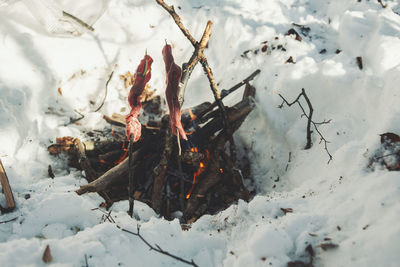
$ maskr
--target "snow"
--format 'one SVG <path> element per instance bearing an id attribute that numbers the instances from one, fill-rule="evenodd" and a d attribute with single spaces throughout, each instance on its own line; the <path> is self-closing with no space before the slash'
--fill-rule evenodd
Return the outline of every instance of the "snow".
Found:
<path id="1" fill-rule="evenodd" d="M 259 0 L 241 0 L 199 1 L 169 0 L 168 4 L 174 4 L 184 23 L 196 38 L 200 37 L 207 21 L 213 21 L 213 33 L 206 55 L 221 89 L 228 88 L 258 68 L 262 71 L 255 81 L 257 107 L 235 136 L 238 141 L 251 148 L 252 172 L 258 194 L 248 204 L 242 201 L 215 215 L 204 215 L 187 231 L 182 231 L 178 220 L 168 221 L 158 217 L 146 204 L 135 202 L 135 211 L 141 220 L 130 219 L 126 200 L 111 207 L 113 219 L 122 227 L 135 231 L 137 223 L 141 225 L 141 233 L 149 242 L 185 259 L 192 259 L 200 266 L 286 266 L 289 261 L 309 261 L 305 249 L 310 243 L 316 252 L 314 266 L 398 266 L 400 237 L 400 174 L 380 168 L 371 171 L 367 169 L 369 159 L 379 147 L 379 134 L 390 132 L 400 133 L 400 99 L 398 87 L 400 80 L 400 4 L 396 1 L 383 1 L 389 5 L 384 9 L 377 1 Z M 0 224 L 0 266 L 45 266 L 41 259 L 45 247 L 49 244 L 53 258 L 51 266 L 85 266 L 85 255 L 89 266 L 182 266 L 186 265 L 148 249 L 140 239 L 119 230 L 113 223 L 103 222 L 101 210 L 95 210 L 103 200 L 97 194 L 77 195 L 73 191 L 87 182 L 78 170 L 68 170 L 64 160 L 49 156 L 47 148 L 56 137 L 69 135 L 82 138 L 84 131 L 104 128 L 103 114 L 121 113 L 128 107 L 127 92 L 118 76 L 134 70 L 146 50 L 154 59 L 151 87 L 164 94 L 165 78 L 161 51 L 165 38 L 173 45 L 175 61 L 180 64 L 190 57 L 193 49 L 168 14 L 153 1 L 77 1 L 55 1 L 66 10 L 94 25 L 95 33 L 75 26 L 83 35 L 68 34 L 40 23 L 35 15 L 41 10 L 37 0 L 4 1 L 0 3 L 0 142 L 0 157 L 8 175 L 17 205 L 15 212 L 0 215 L 0 222 L 18 217 L 16 221 Z M 291 102 L 301 91 L 305 89 L 314 107 L 314 121 L 332 120 L 329 124 L 318 126 L 334 159 L 327 165 L 329 158 L 315 131 L 312 137 L 314 144 L 310 150 L 303 150 L 306 140 L 306 122 L 298 106 L 276 108 L 282 103 L 279 93 Z M 185 106 L 191 106 L 212 98 L 206 79 L 198 66 L 190 79 L 185 97 Z M 293 27 L 292 21 L 311 28 L 301 43 L 284 34 Z M 104 97 L 104 85 L 113 69 L 115 74 L 110 82 L 106 102 L 100 112 L 94 112 Z M 268 52 L 248 53 L 245 58 L 240 56 L 244 51 L 261 49 L 263 41 L 268 41 Z M 86 114 L 80 125 L 66 125 L 70 119 L 80 116 L 73 110 Z M 328 241 L 340 246 L 324 251 L 319 245 Z M 240 98 L 240 91 L 225 101 L 230 105 Z M 50 179 L 46 171 L 50 163 L 57 178 Z M 359 70 L 356 60 L 361 55 L 364 68 Z M 291 55 L 297 64 L 284 64 Z M 291 208 L 294 212 L 284 214 L 281 208 Z M 287 50 L 271 49 L 281 45 Z M 4 204 L 4 197 L 0 193 L 0 203 Z"/>

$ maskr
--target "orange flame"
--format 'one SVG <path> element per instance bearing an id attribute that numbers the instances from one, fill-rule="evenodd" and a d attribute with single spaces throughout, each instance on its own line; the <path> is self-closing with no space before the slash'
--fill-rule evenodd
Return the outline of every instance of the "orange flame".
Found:
<path id="1" fill-rule="evenodd" d="M 193 112 L 191 108 L 188 108 L 188 110 L 191 120 L 194 121 L 197 117 Z M 186 132 L 185 131 L 186 135 L 190 135 L 194 133 L 194 131 L 190 131 L 192 132 Z"/>
<path id="2" fill-rule="evenodd" d="M 192 112 L 192 110 L 190 108 L 188 109 L 191 119 L 194 120 L 198 117 Z"/>
<path id="3" fill-rule="evenodd" d="M 191 195 L 195 185 L 197 182 L 198 178 L 205 170 L 207 166 L 209 159 L 209 151 L 207 150 L 205 150 L 206 154 L 206 159 L 204 162 L 200 162 L 199 164 L 199 168 L 198 169 L 193 175 L 192 187 L 191 188 L 186 196 L 186 199 L 189 199 Z M 198 148 L 196 146 L 195 148 L 191 148 L 190 151 L 194 152 L 198 152 Z"/>
<path id="4" fill-rule="evenodd" d="M 198 148 L 196 147 L 192 148 L 190 148 L 189 151 L 194 152 L 198 152 Z"/>

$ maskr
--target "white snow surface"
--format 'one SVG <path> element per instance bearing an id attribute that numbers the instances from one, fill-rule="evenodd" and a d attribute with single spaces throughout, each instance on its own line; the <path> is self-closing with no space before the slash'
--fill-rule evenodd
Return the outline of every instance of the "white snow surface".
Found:
<path id="1" fill-rule="evenodd" d="M 248 203 L 242 201 L 215 215 L 202 216 L 188 231 L 182 231 L 178 220 L 170 221 L 160 218 L 145 204 L 135 201 L 135 212 L 141 217 L 138 221 L 127 216 L 128 202 L 123 201 L 113 205 L 111 213 L 117 224 L 133 231 L 139 223 L 142 234 L 149 242 L 185 259 L 192 259 L 200 266 L 287 266 L 288 261 L 309 260 L 305 249 L 310 243 L 315 251 L 314 266 L 400 266 L 400 174 L 382 169 L 367 170 L 369 159 L 379 146 L 379 134 L 387 132 L 400 133 L 400 3 L 383 0 L 389 7 L 383 9 L 377 1 L 336 0 L 332 1 L 308 0 L 168 0 L 167 4 L 173 4 L 185 24 L 196 38 L 200 37 L 208 19 L 213 22 L 213 34 L 206 54 L 220 88 L 228 88 L 260 67 L 261 73 L 254 81 L 257 106 L 236 135 L 236 140 L 251 148 L 252 173 L 258 194 Z M 82 18 L 94 23 L 95 32 L 85 32 L 80 36 L 63 36 L 48 32 L 28 8 L 34 0 L 21 1 L 0 1 L 0 156 L 8 175 L 17 205 L 15 212 L 0 215 L 0 222 L 18 217 L 15 221 L 0 224 L 0 266 L 85 266 L 85 255 L 89 266 L 187 266 L 149 249 L 139 238 L 119 230 L 115 224 L 101 221 L 103 213 L 96 209 L 103 200 L 96 194 L 77 195 L 74 190 L 87 182 L 78 170 L 67 170 L 65 161 L 48 155 L 47 148 L 59 136 L 83 137 L 83 131 L 100 130 L 107 126 L 101 117 L 128 107 L 127 90 L 118 76 L 129 70 L 133 72 L 146 50 L 154 58 L 151 85 L 164 95 L 165 75 L 161 51 L 165 39 L 172 43 L 175 60 L 179 64 L 188 60 L 193 49 L 168 14 L 153 0 L 118 0 L 102 1 L 103 7 L 98 7 L 99 1 L 57 1 L 61 6 Z M 301 92 L 301 88 L 305 89 L 314 107 L 314 121 L 332 120 L 329 124 L 319 126 L 333 157 L 331 162 L 315 130 L 312 149 L 304 150 L 306 122 L 298 106 L 277 108 L 281 102 L 278 92 L 291 101 Z M 185 106 L 191 106 L 212 98 L 207 79 L 198 65 L 190 80 L 185 97 Z M 293 27 L 292 22 L 311 27 L 301 43 L 285 33 Z M 98 112 L 93 112 L 104 96 L 104 85 L 112 69 L 116 72 L 110 83 L 105 106 Z M 263 41 L 268 41 L 268 52 L 248 53 L 248 58 L 239 56 L 247 49 L 261 49 Z M 42 255 L 46 245 L 50 245 L 53 261 L 49 264 L 42 263 Z M 62 126 L 78 115 L 73 110 L 86 114 L 80 125 Z M 242 89 L 224 101 L 230 105 L 240 99 Z M 325 242 L 337 243 L 337 248 L 324 251 L 319 245 Z M 47 168 L 50 163 L 57 174 L 54 180 L 48 177 Z M 360 71 L 355 60 L 362 56 L 364 68 Z M 292 208 L 294 212 L 284 215 L 280 208 Z M 291 55 L 297 64 L 284 64 Z M 287 50 L 271 49 L 281 44 Z M 0 203 L 4 206 L 4 196 L 0 193 Z"/>

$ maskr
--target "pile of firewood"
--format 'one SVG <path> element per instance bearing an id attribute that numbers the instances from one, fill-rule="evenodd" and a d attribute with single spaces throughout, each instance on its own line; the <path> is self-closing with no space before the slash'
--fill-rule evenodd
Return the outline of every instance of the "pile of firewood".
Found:
<path id="1" fill-rule="evenodd" d="M 134 144 L 132 166 L 134 177 L 134 198 L 148 204 L 159 214 L 168 218 L 172 218 L 171 213 L 182 210 L 185 220 L 196 218 L 205 213 L 213 213 L 226 207 L 240 198 L 248 201 L 249 193 L 244 184 L 241 171 L 236 166 L 234 151 L 226 151 L 225 146 L 230 137 L 224 128 L 222 116 L 218 109 L 214 109 L 216 105 L 206 102 L 183 111 L 181 119 L 189 138 L 188 142 L 182 142 L 180 149 L 183 150 L 180 157 L 177 141 L 172 135 L 168 115 L 163 116 L 159 113 L 160 120 L 150 121 L 144 126 L 141 139 Z M 104 199 L 107 207 L 120 200 L 128 199 L 128 182 L 129 160 L 127 153 L 128 142 L 123 138 L 124 126 L 124 121 L 120 119 L 122 115 L 113 114 L 113 117 L 104 116 L 107 121 L 113 124 L 112 131 L 106 130 L 100 135 L 89 131 L 86 142 L 82 142 L 76 138 L 68 137 L 58 138 L 56 144 L 51 145 L 48 149 L 51 154 L 56 155 L 66 151 L 69 155 L 69 165 L 83 170 L 89 183 L 80 187 L 76 192 L 80 195 L 89 192 L 98 192 Z M 242 100 L 232 107 L 227 107 L 227 121 L 233 131 L 230 135 L 237 130 L 254 107 L 253 97 L 256 90 L 249 83 L 240 82 L 247 85 Z M 159 103 L 159 96 L 144 104 L 145 110 Z M 252 79 L 258 72 L 252 74 L 247 80 Z M 224 92 L 233 92 L 228 90 Z"/>

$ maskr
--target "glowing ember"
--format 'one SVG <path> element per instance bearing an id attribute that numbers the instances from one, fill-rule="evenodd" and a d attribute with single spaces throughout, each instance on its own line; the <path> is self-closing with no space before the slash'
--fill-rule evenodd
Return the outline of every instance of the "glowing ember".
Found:
<path id="1" fill-rule="evenodd" d="M 192 148 L 190 148 L 189 151 L 194 152 L 198 152 L 198 148 L 196 147 Z"/>
<path id="2" fill-rule="evenodd" d="M 124 152 L 124 153 L 120 159 L 113 163 L 116 165 L 118 165 L 120 163 L 127 157 L 129 149 L 127 148 L 129 147 L 125 147 L 125 143 L 124 142 L 122 147 Z"/>
<path id="3" fill-rule="evenodd" d="M 128 147 L 125 147 L 125 143 L 122 144 L 122 148 L 124 152 L 124 153 L 121 157 L 121 158 L 114 162 L 109 162 L 103 159 L 99 159 L 99 162 L 103 164 L 113 165 L 111 164 L 115 165 L 113 166 L 120 164 L 128 155 Z"/>
<path id="4" fill-rule="evenodd" d="M 223 173 L 223 169 L 221 167 L 220 169 L 220 173 Z"/>

